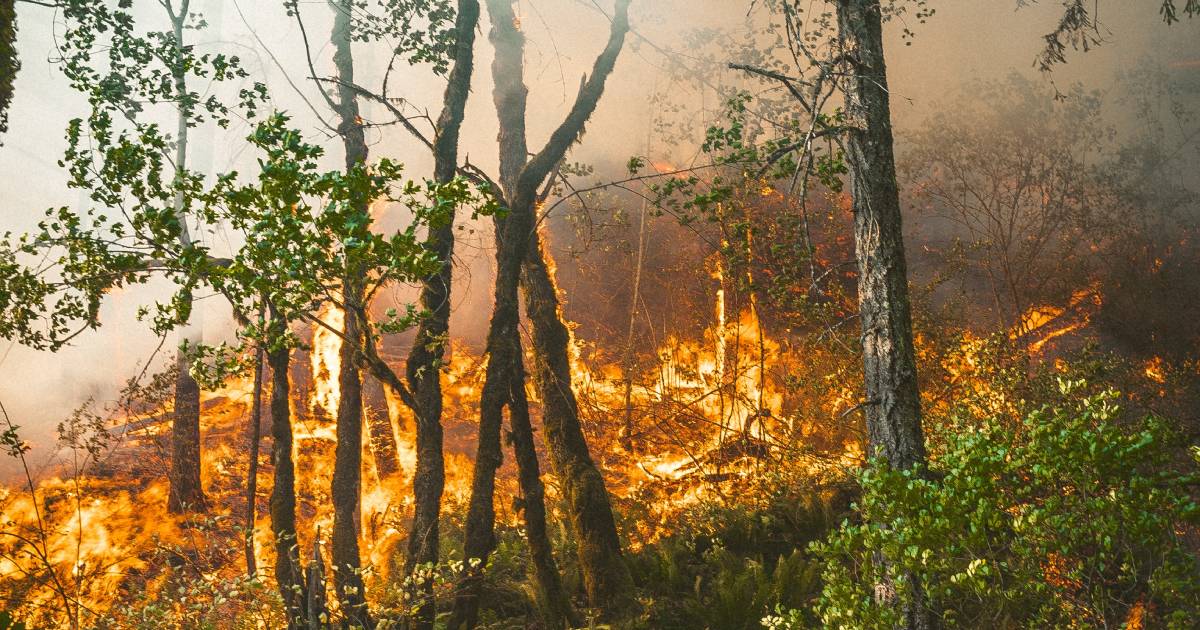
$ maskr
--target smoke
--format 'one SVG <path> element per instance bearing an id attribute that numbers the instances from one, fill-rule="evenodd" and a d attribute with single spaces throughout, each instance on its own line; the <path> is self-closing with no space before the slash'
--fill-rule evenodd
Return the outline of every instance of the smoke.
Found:
<path id="1" fill-rule="evenodd" d="M 720 0 L 637 0 L 632 11 L 633 33 L 583 141 L 568 159 L 598 166 L 596 178 L 619 177 L 628 157 L 641 154 L 682 166 L 694 162 L 705 126 L 721 115 L 723 88 L 762 90 L 763 86 L 722 65 L 748 28 L 766 20 L 761 3 Z M 929 3 L 938 12 L 925 24 L 888 25 L 890 87 L 896 127 L 902 133 L 921 124 L 934 107 L 968 83 L 999 79 L 1015 71 L 1042 82 L 1032 65 L 1043 39 L 1057 21 L 1058 3 L 1039 3 L 1017 10 L 1015 1 L 943 0 Z M 137 307 L 165 295 L 166 286 L 153 284 L 112 295 L 102 310 L 103 328 L 83 335 L 69 348 L 52 355 L 6 344 L 0 347 L 0 400 L 40 453 L 49 452 L 55 424 L 86 399 L 111 400 L 123 382 L 152 359 L 162 363 L 174 349 L 170 339 L 155 356 L 159 343 L 134 316 Z M 84 99 L 73 93 L 48 59 L 55 57 L 55 14 L 44 8 L 21 2 L 19 48 L 24 67 L 17 79 L 5 146 L 0 149 L 0 231 L 24 232 L 33 228 L 45 207 L 84 206 L 85 198 L 67 189 L 64 171 L 56 165 L 65 145 L 62 134 L 69 119 L 86 114 Z M 529 136 L 535 152 L 570 107 L 581 76 L 588 71 L 608 32 L 605 0 L 523 0 L 518 4 L 521 24 L 528 37 Z M 253 74 L 266 77 L 276 108 L 288 111 L 302 128 L 321 139 L 321 124 L 309 109 L 324 104 L 301 61 L 305 54 L 298 28 L 277 3 L 209 0 L 192 4 L 214 27 L 200 45 L 241 55 Z M 1165 27 L 1156 11 L 1143 3 L 1109 2 L 1101 4 L 1104 45 L 1086 55 L 1075 53 L 1051 77 L 1055 84 L 1108 88 L 1119 72 L 1138 73 L 1147 63 L 1183 83 L 1200 81 L 1200 43 L 1194 22 Z M 455 335 L 475 344 L 481 341 L 491 307 L 492 237 L 489 220 L 467 220 L 459 233 L 452 327 Z M 495 171 L 497 122 L 490 94 L 491 47 L 482 36 L 477 43 L 477 75 L 463 130 L 462 155 L 485 170 Z M 197 164 L 211 173 L 251 168 L 254 160 L 243 139 L 250 127 L 240 122 L 225 132 L 212 127 L 197 129 Z M 430 173 L 429 154 L 397 125 L 370 128 L 371 155 L 399 158 L 415 179 Z M 437 113 L 443 83 L 424 69 L 398 66 L 389 82 L 411 111 Z M 596 308 L 587 300 L 618 296 L 626 279 L 591 271 L 588 280 L 566 276 L 568 319 Z M 318 73 L 330 68 L 326 40 L 331 16 L 323 3 L 301 4 Z M 650 238 L 660 274 L 646 286 L 670 284 L 674 262 L 696 259 L 661 231 Z M 234 326 L 217 297 L 200 307 L 206 342 L 228 339 Z M 390 61 L 384 47 L 363 45 L 356 48 L 363 82 L 373 89 Z M 367 122 L 388 122 L 390 114 L 377 103 L 362 104 Z M 552 251 L 561 264 L 573 265 L 566 239 L 555 239 Z M 219 231 L 207 236 L 214 247 L 237 247 L 235 238 Z M 614 301 L 599 319 L 619 321 L 628 310 Z M 414 293 L 400 286 L 385 296 L 394 303 L 410 302 Z M 337 142 L 325 140 L 330 168 L 341 162 Z M 632 256 L 629 240 L 611 254 L 612 258 Z M 902 25 L 915 31 L 915 38 L 902 38 Z M 703 272 L 687 276 L 690 282 L 702 281 Z M 393 213 L 386 221 L 398 223 L 404 218 Z M 686 70 L 703 67 L 699 79 Z"/>

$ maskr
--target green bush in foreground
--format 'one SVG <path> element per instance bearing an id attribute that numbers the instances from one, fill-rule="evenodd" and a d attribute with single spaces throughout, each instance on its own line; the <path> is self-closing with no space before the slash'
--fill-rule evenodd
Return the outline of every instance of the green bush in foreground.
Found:
<path id="1" fill-rule="evenodd" d="M 824 587 L 817 611 L 827 628 L 889 629 L 895 626 L 905 602 L 912 599 L 912 585 L 904 576 L 916 576 L 946 628 L 1010 628 L 1149 627 L 1192 628 L 1200 616 L 1200 565 L 1184 539 L 1194 534 L 1200 510 L 1189 493 L 1198 479 L 1191 461 L 1183 474 L 1165 424 L 1151 417 L 1131 427 L 1116 424 L 1115 393 L 1109 392 L 1032 413 L 1019 423 L 951 424 L 945 428 L 944 451 L 935 455 L 926 475 L 874 465 L 861 474 L 860 524 L 845 523 L 824 543 L 814 544 L 813 551 L 825 562 Z M 1081 389 L 1082 382 L 1060 382 L 1064 400 Z M 785 627 L 777 617 L 773 627 Z"/>

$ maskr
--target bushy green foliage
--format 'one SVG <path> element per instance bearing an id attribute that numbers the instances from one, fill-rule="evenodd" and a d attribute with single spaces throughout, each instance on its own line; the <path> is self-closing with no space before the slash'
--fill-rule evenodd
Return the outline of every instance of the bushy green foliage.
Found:
<path id="1" fill-rule="evenodd" d="M 804 551 L 808 542 L 823 537 L 839 518 L 846 501 L 837 493 L 810 489 L 800 494 L 794 487 L 790 493 L 781 493 L 755 508 L 735 504 L 699 506 L 679 516 L 675 533 L 630 555 L 629 562 L 647 608 L 639 628 L 709 628 L 713 630 L 740 630 L 760 627 L 760 620 L 774 611 L 800 610 L 809 611 L 820 590 L 821 565 Z M 795 618 L 813 622 L 807 612 L 794 612 Z"/>
<path id="2" fill-rule="evenodd" d="M 1193 469 L 1181 474 L 1168 427 L 1153 417 L 1130 427 L 1116 421 L 1115 392 L 1080 397 L 1084 382 L 1061 381 L 1062 404 L 1030 413 L 1020 422 L 950 423 L 940 430 L 942 448 L 924 474 L 873 465 L 861 473 L 860 523 L 847 523 L 826 542 L 813 547 L 825 564 L 824 589 L 817 611 L 827 627 L 892 628 L 913 595 L 914 576 L 946 628 L 1002 628 L 1117 627 L 1133 616 L 1150 625 L 1187 629 L 1200 615 L 1200 565 L 1181 539 L 1196 526 L 1200 510 L 1188 492 L 1198 478 Z"/>

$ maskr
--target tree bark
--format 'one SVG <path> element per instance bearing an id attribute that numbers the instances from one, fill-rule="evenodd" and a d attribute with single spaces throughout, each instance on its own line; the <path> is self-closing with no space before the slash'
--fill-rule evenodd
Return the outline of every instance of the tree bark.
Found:
<path id="1" fill-rule="evenodd" d="M 573 612 L 556 564 L 547 530 L 544 491 L 525 389 L 526 376 L 517 339 L 518 349 L 510 386 L 509 419 L 511 431 L 509 438 L 516 460 L 522 497 L 518 506 L 523 510 L 537 601 L 544 627 L 553 630 L 575 627 L 581 624 Z"/>
<path id="2" fill-rule="evenodd" d="M 507 215 L 498 225 L 496 300 L 488 340 L 489 361 L 481 408 L 481 451 L 499 447 L 483 440 L 498 432 L 504 400 L 510 393 L 519 350 L 514 343 L 519 316 L 517 293 L 522 268 L 533 241 L 536 252 L 535 209 L 541 198 L 538 190 L 583 132 L 602 95 L 628 32 L 628 0 L 617 0 L 608 42 L 594 63 L 592 74 L 584 79 L 570 112 L 551 136 L 545 147 L 530 159 L 527 147 L 525 119 L 528 90 L 523 81 L 524 37 L 519 28 L 510 0 L 487 0 L 492 25 L 489 36 L 497 52 L 493 64 L 494 89 L 493 96 L 499 118 L 500 179 Z M 556 472 L 568 493 L 572 528 L 579 537 L 589 601 L 609 618 L 628 611 L 632 582 L 622 558 L 606 490 L 590 457 L 580 458 L 588 452 L 575 414 L 575 430 L 559 416 L 550 417 L 550 397 L 574 403 L 568 362 L 562 372 L 566 377 L 544 382 L 565 385 L 566 395 L 561 389 L 545 396 L 547 438 Z M 477 549 L 490 551 L 493 514 L 491 493 L 495 479 L 480 480 L 478 474 L 494 475 L 494 462 L 477 463 L 471 507 L 479 501 L 476 526 Z M 470 591 L 478 588 L 479 575 L 469 572 L 463 586 L 466 618 L 456 614 L 455 620 L 473 622 L 469 614 L 479 604 Z M 550 351 L 558 346 L 538 342 L 537 329 L 550 330 L 552 322 L 530 313 L 535 327 L 534 352 Z M 553 321 L 562 326 L 555 294 Z M 549 361 L 539 357 L 538 364 L 559 366 L 554 356 Z M 471 544 L 472 523 L 469 516 L 467 543 Z M 586 464 L 590 464 L 595 477 L 589 475 Z M 487 496 L 476 496 L 476 491 L 487 491 Z M 535 307 L 545 302 L 528 302 Z"/>
<path id="3" fill-rule="evenodd" d="M 206 508 L 206 500 L 201 485 L 200 426 L 200 386 L 190 374 L 190 361 L 187 353 L 181 346 L 176 362 L 176 380 L 174 394 L 174 411 L 171 434 L 172 450 L 168 511 L 173 514 L 188 512 L 203 512 Z"/>
<path id="4" fill-rule="evenodd" d="M 535 384 L 543 404 L 543 425 L 551 461 L 564 493 L 572 529 L 576 536 L 578 555 L 590 604 L 594 607 L 620 612 L 632 604 L 632 577 L 624 560 L 609 497 L 602 474 L 592 459 L 580 424 L 577 403 L 572 387 L 569 354 L 570 333 L 563 321 L 556 287 L 546 262 L 539 236 L 535 234 L 524 264 L 523 286 L 527 315 L 532 324 Z"/>
<path id="5" fill-rule="evenodd" d="M 905 469 L 923 465 L 926 459 L 922 431 L 898 187 L 897 186 L 879 0 L 841 0 L 838 13 L 841 42 L 852 59 L 853 74 L 846 82 L 847 113 L 858 127 L 848 132 L 846 145 L 855 223 L 856 252 L 859 272 L 859 296 L 865 378 L 867 425 L 872 454 L 886 458 L 891 466 Z"/>
<path id="6" fill-rule="evenodd" d="M 359 354 L 363 342 L 365 305 L 364 300 L 363 271 L 348 259 L 342 290 L 343 306 L 345 312 L 338 379 L 340 394 L 337 415 L 335 462 L 331 491 L 334 509 L 331 558 L 336 595 L 347 624 L 373 628 L 366 602 L 359 547 L 362 452 L 362 397 Z M 350 86 L 354 85 L 354 65 L 352 46 L 352 0 L 336 0 L 331 38 L 338 81 L 336 112 L 339 117 L 338 132 L 345 148 L 345 165 L 347 170 L 359 167 L 366 161 L 368 153 L 356 95 Z M 368 210 L 365 199 L 356 210 L 366 217 Z"/>
<path id="7" fill-rule="evenodd" d="M 838 0 L 839 39 L 851 70 L 845 82 L 846 112 L 854 128 L 847 133 L 846 154 L 852 196 L 859 277 L 859 296 L 866 400 L 865 411 L 869 451 L 896 469 L 922 468 L 926 461 L 923 436 L 898 188 L 896 178 L 888 86 L 883 44 L 881 7 L 878 0 Z M 904 608 L 905 629 L 923 630 L 935 627 L 936 621 L 926 602 L 919 579 L 910 574 L 914 600 Z"/>
<path id="8" fill-rule="evenodd" d="M 415 403 L 417 461 L 414 476 L 414 516 L 409 536 L 405 572 L 411 575 L 418 566 L 433 567 L 439 560 L 439 515 L 445 480 L 442 418 L 443 402 L 440 375 L 448 337 L 452 286 L 455 218 L 452 214 L 444 224 L 430 227 L 424 246 L 443 263 L 436 273 L 423 280 L 419 303 L 425 315 L 420 322 L 406 365 L 406 375 Z M 440 183 L 450 182 L 457 173 L 459 137 L 474 68 L 474 43 L 480 8 L 478 0 L 458 0 L 455 29 L 454 62 L 448 80 L 434 143 L 434 179 Z M 433 627 L 436 612 L 431 580 L 422 580 L 413 585 L 421 599 L 413 626 L 418 630 L 427 630 Z"/>
<path id="9" fill-rule="evenodd" d="M 270 406 L 272 442 L 271 459 L 274 470 L 272 491 L 269 502 L 272 532 L 274 537 L 276 558 L 274 573 L 289 621 L 289 629 L 301 627 L 306 617 L 306 598 L 296 533 L 296 515 L 295 474 L 293 458 L 293 437 L 291 423 L 289 367 L 291 356 L 291 350 L 283 345 L 286 328 L 272 308 L 272 345 L 267 355 L 272 377 Z"/>
<path id="10" fill-rule="evenodd" d="M 174 395 L 174 414 L 172 426 L 172 459 L 169 479 L 168 512 L 176 514 L 188 511 L 204 511 L 207 507 L 201 480 L 200 413 L 200 387 L 190 373 L 190 357 L 181 342 L 176 364 L 176 385 Z M 172 66 L 172 76 L 177 118 L 175 167 L 174 177 L 176 186 L 181 186 L 186 173 L 190 114 L 192 106 L 187 91 L 184 55 L 184 25 L 188 15 L 189 0 L 182 0 L 177 13 L 172 11 L 170 5 L 166 5 L 173 25 L 173 41 L 176 46 L 176 54 Z M 174 214 L 180 225 L 180 244 L 185 248 L 192 244 L 187 222 L 186 200 L 182 192 L 177 190 L 174 200 Z M 185 318 L 180 338 L 185 343 L 192 343 L 194 335 Z M 186 319 L 192 306 L 189 294 L 185 308 Z"/>
<path id="11" fill-rule="evenodd" d="M 335 459 L 331 490 L 334 513 L 331 556 L 336 594 L 346 621 L 350 624 L 367 628 L 372 627 L 367 608 L 358 539 L 361 528 L 360 509 L 362 457 L 362 409 L 361 380 L 357 364 L 359 340 L 361 336 L 360 320 L 357 310 L 348 310 L 344 319 L 344 340 L 340 350 L 339 388 L 340 394 L 337 412 Z M 345 296 L 362 295 L 355 280 L 347 279 L 344 286 Z"/>
<path id="12" fill-rule="evenodd" d="M 250 443 L 249 447 L 246 498 L 247 498 L 246 513 L 245 554 L 248 576 L 254 578 L 257 573 L 254 538 L 257 513 L 257 480 L 261 439 L 262 394 L 263 384 L 264 352 L 260 346 L 255 352 L 255 361 L 250 419 Z"/>
<path id="13" fill-rule="evenodd" d="M 494 528 L 495 515 L 494 502 L 495 474 L 502 461 L 500 438 L 504 408 L 508 401 L 518 351 L 513 341 L 517 339 L 519 318 L 518 289 L 521 253 L 525 239 L 520 238 L 532 227 L 528 214 L 511 213 L 504 221 L 497 220 L 498 242 L 497 260 L 499 268 L 495 288 L 495 305 L 490 323 L 486 349 L 488 360 L 481 400 L 479 437 L 473 471 L 472 489 L 465 526 L 464 557 L 466 565 L 458 587 L 449 627 L 454 630 L 474 628 L 477 622 L 480 590 L 487 559 L 495 545 Z"/>

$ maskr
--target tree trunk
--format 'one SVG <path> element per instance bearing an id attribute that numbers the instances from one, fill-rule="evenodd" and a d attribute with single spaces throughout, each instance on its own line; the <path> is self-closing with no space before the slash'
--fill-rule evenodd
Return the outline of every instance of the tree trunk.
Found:
<path id="1" fill-rule="evenodd" d="M 592 459 L 580 424 L 577 403 L 572 387 L 569 354 L 570 334 L 562 318 L 556 286 L 548 268 L 539 236 L 535 233 L 524 264 L 523 287 L 527 314 L 532 324 L 535 381 L 543 406 L 543 424 L 550 458 L 563 490 L 572 529 L 576 536 L 579 560 L 591 606 L 614 612 L 623 611 L 632 604 L 632 577 L 624 560 L 608 493 L 601 473 Z"/>
<path id="2" fill-rule="evenodd" d="M 200 386 L 191 375 L 188 355 L 181 346 L 176 362 L 176 381 L 174 393 L 174 411 L 171 436 L 172 440 L 172 451 L 168 508 L 169 513 L 200 512 L 206 510 L 206 502 L 201 483 L 200 430 Z"/>
<path id="3" fill-rule="evenodd" d="M 264 353 L 261 346 L 255 350 L 255 361 L 252 399 L 250 417 L 250 441 L 248 458 L 247 489 L 245 554 L 247 567 L 247 575 L 252 578 L 256 577 L 257 571 L 254 540 L 257 511 L 257 482 L 261 436 L 261 429 Z"/>
<path id="4" fill-rule="evenodd" d="M 841 0 L 838 13 L 841 38 L 848 54 L 853 55 L 855 72 L 847 81 L 847 113 L 859 128 L 847 133 L 847 157 L 855 222 L 856 253 L 859 271 L 859 297 L 865 377 L 867 427 L 872 454 L 886 458 L 891 466 L 904 469 L 923 465 L 926 459 L 923 441 L 899 197 L 896 178 L 879 0 Z"/>
<path id="5" fill-rule="evenodd" d="M 922 468 L 926 461 L 922 430 L 899 196 L 895 170 L 888 87 L 883 46 L 881 6 L 878 0 L 839 0 L 838 7 L 839 38 L 851 72 L 845 83 L 846 111 L 855 128 L 847 134 L 846 150 L 854 213 L 866 403 L 865 411 L 869 451 L 896 469 Z M 913 602 L 905 607 L 905 629 L 914 630 L 933 628 L 936 620 L 926 604 L 921 584 L 914 576 L 908 576 L 913 589 Z"/>
<path id="6" fill-rule="evenodd" d="M 418 566 L 434 567 L 439 560 L 439 512 L 445 481 L 442 417 L 443 405 L 440 375 L 447 342 L 451 307 L 452 263 L 454 248 L 454 215 L 442 225 L 431 226 L 424 246 L 443 262 L 438 272 L 423 280 L 419 302 L 426 315 L 421 321 L 406 366 L 406 376 L 415 401 L 417 461 L 414 476 L 414 516 L 409 537 L 405 572 L 411 575 Z M 439 183 L 451 182 L 457 171 L 459 135 L 474 68 L 474 43 L 480 8 L 478 0 L 459 0 L 455 27 L 454 64 L 449 76 L 434 144 L 434 178 Z M 417 630 L 427 630 L 433 627 L 436 612 L 432 580 L 421 580 L 413 585 L 420 600 L 414 625 Z"/>
<path id="7" fill-rule="evenodd" d="M 275 542 L 275 576 L 289 621 L 289 629 L 299 627 L 306 618 L 306 598 L 300 564 L 296 525 L 295 472 L 293 458 L 293 442 L 291 422 L 289 368 L 292 351 L 282 345 L 286 328 L 272 308 L 272 343 L 281 345 L 269 350 L 268 357 L 272 378 L 270 407 L 272 440 L 271 459 L 274 470 L 273 486 L 269 502 L 272 532 Z"/>
<path id="8" fill-rule="evenodd" d="M 347 621 L 364 628 L 372 628 L 367 609 L 358 540 L 361 527 L 360 516 L 362 454 L 362 411 L 361 380 L 356 360 L 361 332 L 361 322 L 357 311 L 348 310 L 345 318 L 344 341 L 340 350 L 339 388 L 340 392 L 337 414 L 335 461 L 331 490 L 334 513 L 331 554 L 335 591 Z M 345 295 L 362 295 L 354 280 L 346 280 Z"/>
<path id="9" fill-rule="evenodd" d="M 528 213 L 514 213 L 505 219 L 496 221 L 498 237 L 497 259 L 498 269 L 495 290 L 495 305 L 490 323 L 487 344 L 488 361 L 481 399 L 479 438 L 473 472 L 472 490 L 465 527 L 464 556 L 466 564 L 456 597 L 449 627 L 454 630 L 475 628 L 484 569 L 488 556 L 495 546 L 494 529 L 495 512 L 494 503 L 495 474 L 502 461 L 500 438 L 504 408 L 509 399 L 514 367 L 518 351 L 514 343 L 517 338 L 519 317 L 518 290 L 520 263 L 526 235 L 532 226 Z"/>
<path id="10" fill-rule="evenodd" d="M 525 387 L 526 377 L 517 339 L 518 349 L 510 387 L 509 418 L 511 430 L 510 439 L 518 468 L 520 486 L 523 496 L 520 502 L 524 515 L 526 534 L 529 547 L 537 602 L 545 629 L 554 630 L 579 626 L 579 619 L 574 615 L 554 558 L 547 530 L 544 491 L 534 439 Z"/>
<path id="11" fill-rule="evenodd" d="M 177 514 L 187 511 L 203 511 L 207 508 L 201 482 L 200 409 L 200 387 L 190 373 L 190 358 L 182 342 L 176 362 L 176 384 L 174 396 L 174 415 L 172 427 L 172 455 L 168 501 L 168 512 Z M 184 56 L 184 23 L 187 18 L 188 0 L 183 0 L 178 14 L 171 14 L 174 42 L 178 50 L 172 68 L 172 75 L 177 114 L 176 151 L 174 169 L 175 186 L 181 186 L 186 173 L 189 128 L 191 106 L 188 102 Z M 180 244 L 186 248 L 192 244 L 187 222 L 186 199 L 181 191 L 177 191 L 174 200 L 174 214 L 180 225 Z M 187 344 L 195 340 L 186 320 L 192 307 L 191 298 L 187 295 L 183 316 L 181 340 Z"/>
<path id="12" fill-rule="evenodd" d="M 337 414 L 335 463 L 331 491 L 334 508 L 331 560 L 336 594 L 347 623 L 367 628 L 373 627 L 368 612 L 362 575 L 359 546 L 362 451 L 362 400 L 359 353 L 362 343 L 365 309 L 362 270 L 349 260 L 343 284 L 344 331 L 340 354 L 339 383 L 340 395 Z M 353 6 L 350 0 L 338 0 L 334 5 L 334 20 L 331 39 L 334 49 L 334 62 L 339 80 L 337 110 L 340 119 L 338 132 L 344 142 L 346 170 L 360 167 L 367 159 L 367 149 L 356 96 L 350 86 L 354 84 L 354 62 L 351 49 L 352 29 L 351 13 Z M 364 200 L 357 211 L 367 217 L 368 209 Z"/>
<path id="13" fill-rule="evenodd" d="M 541 254 L 535 229 L 536 208 L 543 195 L 538 190 L 583 132 L 604 91 L 605 82 L 613 70 L 629 28 L 628 17 L 629 0 L 616 0 L 608 43 L 595 61 L 591 75 L 584 79 L 573 106 L 541 151 L 529 159 L 525 122 L 528 90 L 523 81 L 524 36 L 518 27 L 511 0 L 487 0 L 492 26 L 489 36 L 497 51 L 493 66 L 495 104 L 500 121 L 500 182 L 509 212 L 498 257 L 497 313 L 502 305 L 500 290 L 510 260 L 504 258 L 504 246 L 515 249 L 517 266 L 525 266 L 526 307 L 534 329 L 535 377 L 544 405 L 544 423 L 552 464 L 566 495 L 572 530 L 578 538 L 580 558 L 591 605 L 600 608 L 607 618 L 626 614 L 632 607 L 631 578 L 622 558 L 614 521 L 603 481 L 591 458 L 579 426 L 566 349 L 569 337 L 558 310 L 558 298 Z"/>

